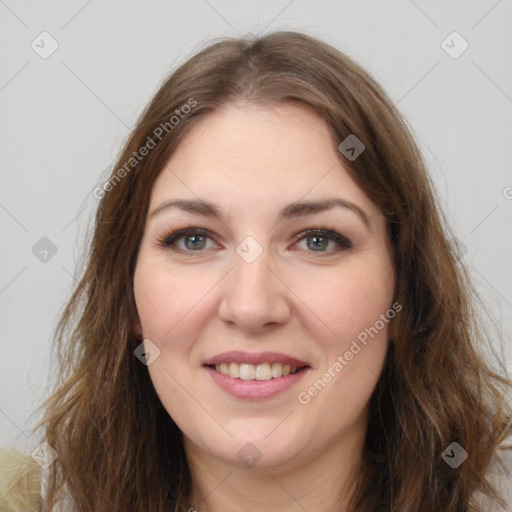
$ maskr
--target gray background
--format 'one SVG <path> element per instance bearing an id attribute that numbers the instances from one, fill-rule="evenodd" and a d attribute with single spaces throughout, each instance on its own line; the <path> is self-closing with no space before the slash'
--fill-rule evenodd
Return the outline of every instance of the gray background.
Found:
<path id="1" fill-rule="evenodd" d="M 50 342 L 57 316 L 73 287 L 86 232 L 97 201 L 91 193 L 112 164 L 137 116 L 167 74 L 213 37 L 294 28 L 321 38 L 352 56 L 379 80 L 409 122 L 429 164 L 441 200 L 479 290 L 504 331 L 503 345 L 494 345 L 511 368 L 512 287 L 510 257 L 512 245 L 512 174 L 510 165 L 512 134 L 512 9 L 511 0 L 489 1 L 327 1 L 291 0 L 278 1 L 192 0 L 184 2 L 100 0 L 57 2 L 0 0 L 0 170 L 0 231 L 3 237 L 0 258 L 1 349 L 0 366 L 0 445 L 13 445 L 32 450 L 37 443 L 30 431 L 36 418 L 30 416 L 46 395 L 51 362 Z M 470 46 L 458 58 L 452 57 L 463 48 L 463 41 L 448 35 L 456 30 Z M 52 41 L 45 31 L 58 43 L 58 49 L 44 60 L 39 54 L 50 51 Z M 58 251 L 44 253 L 46 236 Z"/>

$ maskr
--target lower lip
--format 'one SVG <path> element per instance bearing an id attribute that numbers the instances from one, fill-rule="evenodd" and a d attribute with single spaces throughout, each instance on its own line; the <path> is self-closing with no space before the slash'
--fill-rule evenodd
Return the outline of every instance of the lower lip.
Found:
<path id="1" fill-rule="evenodd" d="M 288 390 L 296 384 L 307 372 L 309 368 L 305 368 L 302 370 L 290 375 L 264 381 L 256 380 L 247 380 L 231 378 L 209 367 L 204 367 L 209 373 L 216 384 L 224 391 L 237 398 L 246 399 L 264 399 L 273 397 Z"/>

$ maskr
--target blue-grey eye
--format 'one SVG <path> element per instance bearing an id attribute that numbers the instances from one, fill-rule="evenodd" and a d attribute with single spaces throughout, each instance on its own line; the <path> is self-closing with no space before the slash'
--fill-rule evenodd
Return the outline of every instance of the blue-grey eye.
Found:
<path id="1" fill-rule="evenodd" d="M 347 249 L 353 248 L 350 240 L 333 230 L 319 229 L 305 231 L 296 244 L 299 248 L 308 252 L 326 253 L 330 254 Z"/>
<path id="2" fill-rule="evenodd" d="M 330 240 L 327 237 L 314 235 L 307 238 L 306 239 L 308 248 L 314 251 L 322 251 L 326 249 L 327 249 Z"/>
<path id="3" fill-rule="evenodd" d="M 178 230 L 160 239 L 159 241 L 162 246 L 170 248 L 179 252 L 189 253 L 194 252 L 199 252 L 205 249 L 210 249 L 215 248 L 216 245 L 211 236 L 203 230 L 192 228 L 187 228 L 185 229 Z"/>
<path id="4" fill-rule="evenodd" d="M 186 248 L 190 250 L 194 250 L 203 249 L 206 245 L 207 236 L 200 235 L 194 234 L 196 235 L 188 235 L 183 237 L 184 243 Z"/>

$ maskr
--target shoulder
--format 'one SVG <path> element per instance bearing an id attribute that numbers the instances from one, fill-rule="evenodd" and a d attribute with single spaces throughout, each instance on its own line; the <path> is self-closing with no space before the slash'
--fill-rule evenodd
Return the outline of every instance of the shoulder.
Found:
<path id="1" fill-rule="evenodd" d="M 498 476 L 499 479 L 497 484 L 504 498 L 507 502 L 508 506 L 507 510 L 512 511 L 512 417 L 510 417 L 501 441 L 498 447 Z"/>
<path id="2" fill-rule="evenodd" d="M 489 482 L 498 492 L 505 502 L 504 508 L 497 506 L 494 502 L 490 502 L 488 498 L 480 493 L 472 498 L 473 504 L 478 505 L 488 512 L 512 512 L 512 417 L 506 432 L 499 445 L 493 461 L 487 473 L 487 478 Z"/>
<path id="3" fill-rule="evenodd" d="M 25 455 L 14 449 L 7 450 L 0 448 L 0 512 L 37 512 L 41 504 L 40 482 L 41 474 L 41 467 L 29 456 Z"/>
<path id="4" fill-rule="evenodd" d="M 496 479 L 496 485 L 499 491 L 500 491 L 508 506 L 506 510 L 508 511 L 512 511 L 512 431 L 499 447 L 498 452 L 498 461 L 496 465 L 497 469 L 495 477 Z"/>
<path id="5" fill-rule="evenodd" d="M 14 449 L 7 450 L 0 448 L 0 512 L 39 512 L 41 505 L 41 480 L 42 474 L 40 466 L 30 457 Z M 489 479 L 500 493 L 507 504 L 507 508 L 499 510 L 512 511 L 512 430 L 506 438 L 500 443 L 494 463 L 488 474 Z M 473 497 L 473 503 L 482 506 L 485 502 L 485 496 Z"/>

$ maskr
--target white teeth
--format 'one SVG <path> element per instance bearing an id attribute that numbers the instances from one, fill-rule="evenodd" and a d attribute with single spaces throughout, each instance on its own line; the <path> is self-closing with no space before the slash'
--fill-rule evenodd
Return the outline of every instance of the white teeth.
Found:
<path id="1" fill-rule="evenodd" d="M 254 365 L 248 364 L 242 364 L 240 365 L 240 369 L 239 376 L 240 374 L 240 379 L 245 380 L 254 380 L 256 376 L 256 368 Z"/>
<path id="2" fill-rule="evenodd" d="M 272 377 L 274 378 L 278 378 L 282 376 L 283 368 L 283 366 L 279 363 L 274 363 L 272 366 Z"/>
<path id="3" fill-rule="evenodd" d="M 261 364 L 256 367 L 255 376 L 256 380 L 270 380 L 272 377 L 271 367 L 269 363 L 263 363 L 265 364 Z"/>
<path id="4" fill-rule="evenodd" d="M 232 362 L 229 366 L 229 371 L 228 373 L 231 378 L 239 378 L 240 376 L 240 368 L 238 363 Z"/>
<path id="5" fill-rule="evenodd" d="M 240 364 L 233 362 L 231 363 L 223 363 L 219 365 L 215 365 L 215 370 L 232 378 L 246 380 L 256 380 L 265 381 L 296 373 L 298 370 L 297 366 L 283 365 L 280 363 L 263 363 L 258 365 L 246 364 L 247 363 Z"/>

